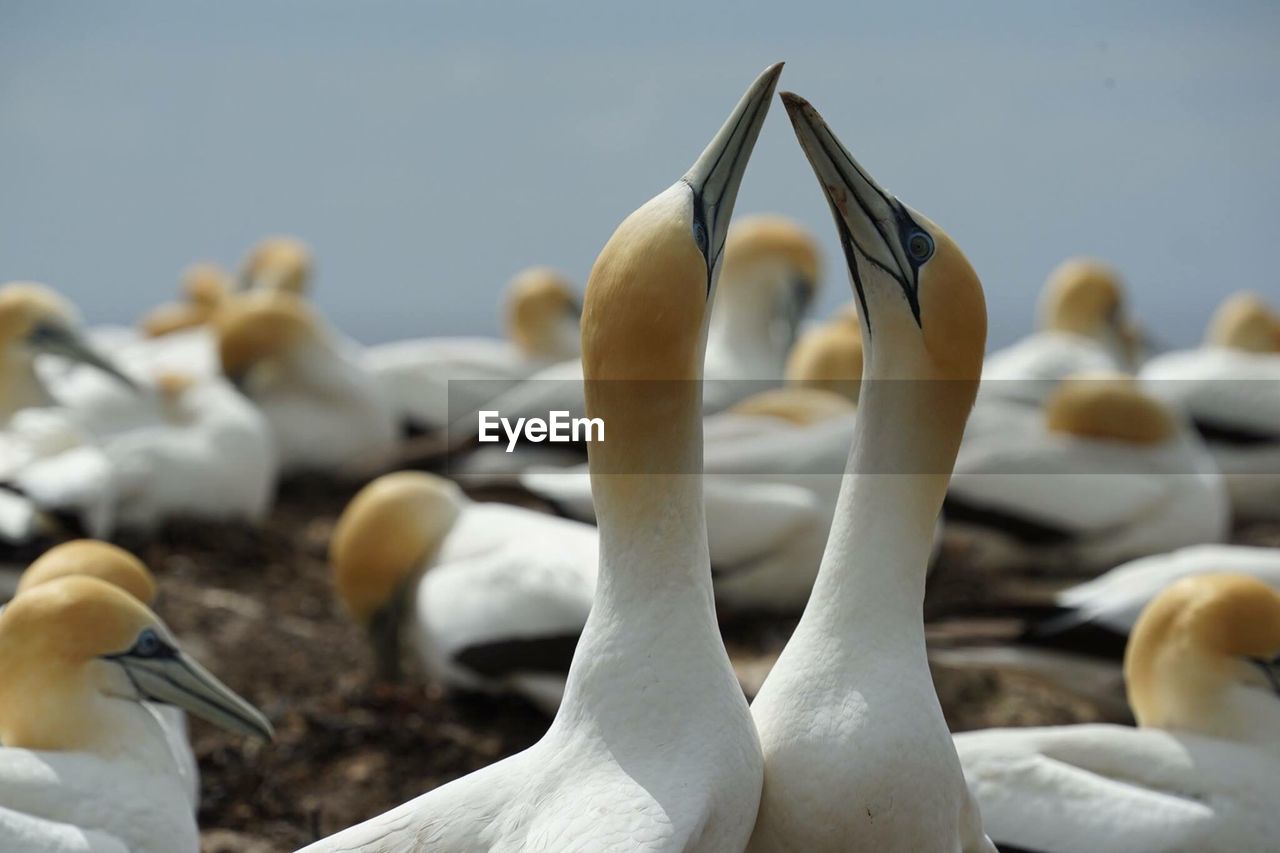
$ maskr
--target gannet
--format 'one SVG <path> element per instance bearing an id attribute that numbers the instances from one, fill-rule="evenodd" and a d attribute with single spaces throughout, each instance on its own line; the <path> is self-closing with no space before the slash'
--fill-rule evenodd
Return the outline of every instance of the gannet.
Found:
<path id="1" fill-rule="evenodd" d="M 263 239 L 252 248 L 241 264 L 238 280 L 240 290 L 258 289 L 283 291 L 299 295 L 306 295 L 310 290 L 313 267 L 311 251 L 305 242 L 295 237 L 287 236 L 272 236 Z"/>
<path id="2" fill-rule="evenodd" d="M 182 289 L 184 301 L 161 305 L 147 313 L 139 323 L 140 330 L 147 338 L 157 338 L 205 326 L 231 289 L 231 276 L 221 267 L 208 261 L 189 265 L 182 273 Z"/>
<path id="3" fill-rule="evenodd" d="M 1152 393 L 1185 409 L 1225 475 L 1235 518 L 1246 521 L 1280 519 L 1280 315 L 1254 294 L 1240 293 L 1226 300 L 1212 319 L 1204 345 L 1197 349 L 1165 354 L 1145 364 L 1140 375 Z"/>
<path id="4" fill-rule="evenodd" d="M 820 283 L 820 254 L 814 238 L 799 224 L 778 215 L 760 215 L 743 218 L 730 229 L 726 244 L 720 296 L 710 321 L 705 369 L 704 409 L 718 412 L 744 396 L 780 382 L 783 377 L 787 356 L 797 338 L 800 324 L 814 299 Z"/>
<path id="5" fill-rule="evenodd" d="M 25 408 L 54 405 L 55 401 L 35 367 L 36 355 L 46 354 L 60 357 L 74 363 L 84 364 L 109 375 L 127 387 L 133 384 L 117 367 L 93 349 L 84 339 L 79 329 L 80 321 L 75 309 L 54 291 L 42 285 L 29 282 L 10 282 L 0 286 L 0 421 L 7 421 L 17 412 Z"/>
<path id="6" fill-rule="evenodd" d="M 758 801 L 762 765 L 746 704 L 716 627 L 700 494 L 701 436 L 701 368 L 707 325 L 726 233 L 740 181 L 781 70 L 778 63 L 757 78 L 711 143 L 683 178 L 630 215 L 611 236 L 591 271 L 586 293 L 582 340 L 588 411 L 607 420 L 613 433 L 590 450 L 601 532 L 599 575 L 593 607 L 570 668 L 563 704 L 546 735 L 533 747 L 306 849 L 313 851 L 396 851 L 417 848 L 450 853 L 497 850 L 728 851 L 744 848 Z"/>
<path id="7" fill-rule="evenodd" d="M 437 430 L 473 411 L 506 389 L 509 384 L 550 365 L 578 358 L 580 304 L 565 276 L 550 268 L 536 267 L 521 271 L 507 289 L 504 320 L 507 340 L 478 337 L 416 339 L 371 346 L 364 349 L 364 363 L 374 373 L 405 423 L 421 431 Z"/>
<path id="8" fill-rule="evenodd" d="M 1112 371 L 1130 372 L 1136 368 L 1140 337 L 1128 315 L 1123 284 L 1114 268 L 1095 260 L 1073 257 L 1056 268 L 1045 283 L 1040 302 L 1040 330 L 1009 347 L 991 354 L 986 360 L 983 375 L 982 397 L 1041 405 L 1059 380 L 1073 374 Z"/>
<path id="9" fill-rule="evenodd" d="M 234 732 L 269 740 L 272 727 L 260 713 L 181 652 L 169 631 L 149 609 L 121 589 L 94 577 L 72 576 L 49 581 L 21 593 L 0 616 L 0 749 L 0 849 L 30 851 L 123 851 L 161 853 L 199 850 L 198 832 L 187 787 L 179 780 L 165 728 L 148 702 L 170 703 Z"/>
<path id="10" fill-rule="evenodd" d="M 301 297 L 281 289 L 269 289 L 231 296 L 216 315 L 214 324 L 222 370 L 263 412 L 272 430 L 283 474 L 312 471 L 354 475 L 382 468 L 391 458 L 398 436 L 395 414 L 371 373 L 361 364 L 359 358 L 330 331 Z"/>
<path id="11" fill-rule="evenodd" d="M 380 678 L 397 679 L 402 645 L 412 645 L 429 677 L 441 683 L 463 689 L 518 692 L 552 714 L 559 705 L 570 660 L 589 611 L 596 584 L 598 534 L 588 525 L 505 504 L 471 502 L 452 482 L 426 472 L 407 471 L 384 475 L 365 487 L 351 500 L 334 529 L 329 552 L 336 590 L 352 618 L 368 632 Z"/>
<path id="12" fill-rule="evenodd" d="M 842 394 L 856 401 L 863 363 L 863 352 L 858 315 L 855 306 L 850 305 L 842 309 L 831 319 L 805 332 L 797 341 L 788 358 L 785 375 L 789 381 L 802 386 L 816 388 Z"/>
<path id="13" fill-rule="evenodd" d="M 21 574 L 15 594 L 19 595 L 39 585 L 70 576 L 94 577 L 120 588 L 146 606 L 153 607 L 157 593 L 157 586 L 154 578 L 144 564 L 133 555 L 114 545 L 96 540 L 81 539 L 62 543 L 46 551 Z M 164 727 L 179 776 L 187 786 L 193 808 L 199 805 L 199 772 L 197 763 L 188 741 L 185 713 L 177 707 L 167 704 L 147 705 Z"/>
<path id="14" fill-rule="evenodd" d="M 972 416 L 955 468 L 945 507 L 948 534 L 966 537 L 989 566 L 1033 567 L 1045 571 L 1096 573 L 1133 558 L 1189 545 L 1224 541 L 1229 531 L 1229 506 L 1222 475 L 1200 439 L 1176 412 L 1146 392 L 1133 378 L 1113 373 L 1070 377 L 1059 383 L 1042 409 L 981 399 Z"/>
<path id="15" fill-rule="evenodd" d="M 810 104 L 794 94 L 781 95 L 798 138 L 831 207 L 862 318 L 865 361 L 855 434 L 830 536 L 811 598 L 795 631 L 751 706 L 766 761 L 765 783 L 750 851 L 993 851 L 965 783 L 933 685 L 926 657 L 921 608 L 933 530 L 969 410 L 976 394 L 986 334 L 986 313 L 981 283 L 960 250 L 940 228 L 881 188 L 852 158 Z"/>
<path id="16" fill-rule="evenodd" d="M 1221 574 L 1185 578 L 1167 589 L 1144 610 L 1135 627 L 1124 662 L 1128 695 L 1139 729 L 1104 724 L 993 730 L 956 735 L 956 745 L 990 835 L 1003 848 L 1049 853 L 1196 852 L 1274 851 L 1280 832 L 1275 787 L 1280 775 L 1280 593 L 1253 577 Z"/>

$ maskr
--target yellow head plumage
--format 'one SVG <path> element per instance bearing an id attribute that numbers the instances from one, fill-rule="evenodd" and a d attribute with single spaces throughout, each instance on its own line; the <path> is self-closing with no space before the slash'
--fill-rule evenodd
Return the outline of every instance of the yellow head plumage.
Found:
<path id="1" fill-rule="evenodd" d="M 1247 733 L 1230 731 L 1231 721 L 1224 718 L 1223 701 L 1233 686 L 1251 685 L 1267 692 L 1276 690 L 1266 677 L 1259 662 L 1275 662 L 1280 652 L 1280 593 L 1253 576 L 1222 573 L 1185 578 L 1168 587 L 1144 609 L 1133 629 L 1125 656 L 1125 674 L 1129 701 L 1139 725 L 1193 731 L 1229 737 Z"/>
<path id="2" fill-rule="evenodd" d="M 1174 416 L 1163 403 L 1143 392 L 1133 377 L 1121 374 L 1079 374 L 1061 381 L 1045 403 L 1047 428 L 1052 431 L 1087 438 L 1122 441 L 1139 444 L 1158 444 L 1168 440 L 1177 432 Z"/>
<path id="3" fill-rule="evenodd" d="M 41 323 L 50 323 L 66 327 L 79 325 L 79 317 L 73 306 L 48 286 L 32 282 L 10 282 L 0 286 L 0 347 L 10 346 L 24 340 Z"/>
<path id="4" fill-rule="evenodd" d="M 1041 325 L 1047 329 L 1070 332 L 1093 337 L 1102 334 L 1109 327 L 1116 327 L 1120 321 L 1124 310 L 1124 290 L 1120 276 L 1113 268 L 1099 261 L 1083 258 L 1073 258 L 1062 263 L 1049 276 L 1041 296 Z"/>
<path id="5" fill-rule="evenodd" d="M 856 403 L 863 366 L 863 348 L 859 321 L 855 309 L 851 305 L 827 322 L 804 333 L 796 343 L 787 360 L 785 375 L 788 382 L 800 387 L 819 389 L 841 394 Z"/>
<path id="6" fill-rule="evenodd" d="M 790 219 L 775 215 L 757 215 L 743 217 L 736 221 L 729 231 L 726 241 L 723 280 L 727 286 L 744 278 L 743 273 L 758 264 L 774 261 L 782 262 L 795 272 L 797 278 L 808 290 L 808 297 L 812 298 L 820 282 L 821 262 L 817 243 L 806 229 Z"/>
<path id="7" fill-rule="evenodd" d="M 231 289 L 229 274 L 217 264 L 206 262 L 198 262 L 187 267 L 182 273 L 182 290 L 185 298 L 183 302 L 161 305 L 144 316 L 139 325 L 144 334 L 150 337 L 158 337 L 207 324 Z"/>
<path id="8" fill-rule="evenodd" d="M 367 626 L 376 614 L 393 600 L 399 590 L 420 571 L 441 545 L 459 515 L 465 499 L 456 485 L 438 476 L 423 472 L 398 472 L 380 477 L 362 489 L 345 508 L 333 531 L 329 554 L 336 592 L 356 623 Z"/>
<path id="9" fill-rule="evenodd" d="M 62 543 L 48 550 L 25 570 L 15 592 L 19 595 L 34 587 L 63 577 L 80 575 L 98 578 L 123 590 L 144 604 L 151 605 L 156 597 L 156 582 L 144 564 L 132 554 L 112 544 L 95 540 L 83 539 Z"/>
<path id="10" fill-rule="evenodd" d="M 312 274 L 312 257 L 310 249 L 305 242 L 295 237 L 283 236 L 272 236 L 260 241 L 250 252 L 242 264 L 241 273 L 242 279 L 252 288 L 279 290 L 300 295 L 308 291 Z"/>
<path id="11" fill-rule="evenodd" d="M 271 359 L 285 355 L 317 333 L 318 321 L 310 307 L 300 296 L 284 291 L 263 290 L 233 295 L 225 300 L 215 315 L 213 325 L 217 337 L 220 361 L 225 375 L 234 378 L 242 377 L 254 367 Z"/>
<path id="12" fill-rule="evenodd" d="M 1206 339 L 1208 344 L 1257 353 L 1280 353 L 1280 315 L 1270 308 L 1262 298 L 1253 293 L 1237 293 L 1226 299 L 1216 312 L 1210 323 Z"/>
<path id="13" fill-rule="evenodd" d="M 522 271 L 512 281 L 507 289 L 505 322 L 508 336 L 527 356 L 538 358 L 570 358 L 576 353 L 577 329 L 580 307 L 567 278 L 555 270 L 544 267 L 534 267 Z"/>

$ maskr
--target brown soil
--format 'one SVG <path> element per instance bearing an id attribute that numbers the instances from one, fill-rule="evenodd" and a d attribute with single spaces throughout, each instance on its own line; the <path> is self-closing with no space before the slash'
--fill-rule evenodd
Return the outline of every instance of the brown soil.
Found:
<path id="1" fill-rule="evenodd" d="M 369 684 L 370 659 L 362 635 L 346 619 L 331 595 L 325 555 L 329 531 L 353 489 L 307 480 L 285 489 L 268 524 L 256 531 L 234 526 L 172 525 L 156 537 L 123 541 L 156 571 L 162 592 L 157 608 L 191 653 L 266 713 L 276 727 L 276 741 L 260 746 L 193 720 L 192 736 L 202 775 L 201 823 L 204 853 L 271 853 L 287 851 L 375 814 L 532 744 L 550 720 L 521 700 L 451 694 L 428 685 L 411 669 L 404 687 L 372 689 Z M 1056 724 L 1107 718 L 1101 707 L 1029 677 L 995 670 L 935 667 L 935 681 L 948 722 L 957 730 L 996 725 Z M 963 555 L 946 554 L 931 579 L 926 611 L 931 618 L 966 612 L 1007 611 L 1011 598 L 1033 603 L 1044 599 L 1047 583 L 994 585 L 991 578 L 964 565 Z M 727 642 L 748 690 L 759 681 L 794 625 L 789 620 L 761 620 L 725 626 Z M 1280 544 L 1280 527 L 1253 528 L 1241 538 L 1261 544 Z"/>

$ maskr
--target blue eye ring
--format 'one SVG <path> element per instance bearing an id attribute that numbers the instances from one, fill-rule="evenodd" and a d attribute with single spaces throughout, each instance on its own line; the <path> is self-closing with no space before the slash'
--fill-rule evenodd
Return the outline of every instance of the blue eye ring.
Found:
<path id="1" fill-rule="evenodd" d="M 708 246 L 706 229 L 702 222 L 698 220 L 694 220 L 692 227 L 692 232 L 694 240 L 701 252 L 705 255 L 708 250 Z"/>
<path id="2" fill-rule="evenodd" d="M 159 656 L 164 650 L 166 645 L 152 629 L 147 628 L 140 633 L 131 652 L 136 656 L 147 658 Z"/>
<path id="3" fill-rule="evenodd" d="M 918 265 L 927 261 L 935 251 L 935 244 L 933 238 L 925 231 L 921 229 L 911 233 L 906 242 L 907 251 L 912 260 Z"/>

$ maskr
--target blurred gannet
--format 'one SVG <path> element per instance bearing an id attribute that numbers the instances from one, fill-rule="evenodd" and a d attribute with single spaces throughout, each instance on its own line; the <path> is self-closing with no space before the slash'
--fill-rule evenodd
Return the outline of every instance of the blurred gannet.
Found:
<path id="1" fill-rule="evenodd" d="M 21 593 L 0 616 L 0 761 L 0 849 L 20 851 L 131 851 L 135 853 L 168 853 L 199 850 L 198 832 L 186 784 L 179 782 L 166 729 L 148 702 L 172 703 L 229 730 L 269 740 L 272 727 L 262 715 L 180 651 L 170 632 L 147 608 L 123 590 L 93 577 L 73 576 L 49 581 Z"/>
<path id="2" fill-rule="evenodd" d="M 1141 375 L 1151 392 L 1185 409 L 1225 476 L 1235 517 L 1240 520 L 1280 520 L 1280 316 L 1255 295 L 1242 293 L 1230 297 L 1215 314 L 1202 348 L 1163 355 L 1144 365 Z"/>
<path id="3" fill-rule="evenodd" d="M 301 297 L 284 290 L 263 290 L 229 297 L 214 320 L 222 369 L 262 411 L 271 427 L 283 474 L 312 471 L 349 475 L 370 471 L 386 465 L 395 449 L 398 433 L 394 413 L 372 374 L 361 364 L 357 356 L 330 331 Z"/>
<path id="4" fill-rule="evenodd" d="M 519 507 L 495 503 L 472 503 L 455 484 L 426 472 L 400 472 L 377 478 L 354 497 L 335 526 L 330 548 L 335 587 L 350 615 L 369 633 L 380 678 L 397 679 L 402 645 L 410 642 L 430 677 L 450 686 L 491 691 L 515 691 L 551 713 L 559 706 L 567 670 L 594 596 L 599 537 L 593 527 Z"/>
<path id="5" fill-rule="evenodd" d="M 1041 409 L 980 399 L 966 432 L 945 505 L 946 525 L 984 552 L 980 559 L 993 565 L 1034 566 L 1045 570 L 1097 572 L 1129 559 L 1189 545 L 1224 541 L 1229 531 L 1229 509 L 1223 478 L 1198 436 L 1169 408 L 1145 392 L 1130 376 L 1104 374 L 1063 379 Z"/>
<path id="6" fill-rule="evenodd" d="M 745 395 L 782 380 L 787 357 L 820 283 L 820 257 L 816 242 L 801 226 L 779 215 L 745 217 L 731 228 L 726 243 L 719 298 L 709 326 L 705 372 L 704 409 L 718 412 Z"/>
<path id="7" fill-rule="evenodd" d="M 11 282 L 0 286 L 0 422 L 7 421 L 17 412 L 25 408 L 51 406 L 56 402 L 36 370 L 35 363 L 37 354 L 54 355 L 75 363 L 84 364 L 109 375 L 126 386 L 133 384 L 118 368 L 90 347 L 79 330 L 79 318 L 71 304 L 46 286 L 28 282 Z"/>
<path id="8" fill-rule="evenodd" d="M 96 540 L 82 539 L 62 543 L 48 550 L 29 566 L 20 576 L 15 595 L 45 583 L 69 576 L 83 576 L 94 577 L 120 588 L 146 606 L 153 607 L 157 593 L 156 582 L 147 567 L 133 555 L 114 545 Z M 165 727 L 178 773 L 187 785 L 193 808 L 199 805 L 199 772 L 197 763 L 188 741 L 185 713 L 177 707 L 166 704 L 148 705 Z"/>
<path id="9" fill-rule="evenodd" d="M 940 228 L 879 187 L 851 157 L 811 105 L 793 94 L 781 95 L 800 141 L 831 207 L 862 316 L 865 364 L 855 433 L 831 533 L 811 598 L 795 631 L 751 706 L 766 761 L 765 783 L 750 851 L 993 851 L 964 780 L 928 669 L 921 611 L 933 529 L 979 379 L 986 333 L 986 313 L 981 283 L 960 250 Z"/>
<path id="10" fill-rule="evenodd" d="M 741 176 L 767 110 L 781 66 L 775 64 L 754 82 L 716 137 L 682 179 L 633 213 L 619 226 L 596 260 L 587 288 L 582 337 L 589 412 L 608 419 L 610 439 L 591 447 L 590 460 L 600 503 L 600 563 L 595 600 L 570 670 L 563 703 L 547 734 L 533 747 L 306 849 L 313 851 L 430 849 L 442 853 L 500 850 L 732 851 L 744 848 L 757 804 L 762 767 L 749 713 L 716 627 L 700 494 L 701 436 L 701 360 L 724 240 Z"/>
<path id="11" fill-rule="evenodd" d="M 983 374 L 982 397 L 1038 405 L 1052 392 L 1057 381 L 1074 374 L 1110 371 L 1132 371 L 1136 366 L 1138 334 L 1127 317 L 1123 285 L 1117 272 L 1102 262 L 1075 257 L 1055 268 L 1046 283 L 1040 299 L 1040 330 L 1009 347 L 991 354 L 986 361 Z"/>
<path id="12" fill-rule="evenodd" d="M 205 326 L 231 289 L 231 276 L 223 269 L 214 263 L 196 263 L 184 270 L 182 276 L 182 290 L 185 301 L 158 306 L 143 317 L 139 324 L 142 333 L 149 338 L 158 338 Z"/>
<path id="13" fill-rule="evenodd" d="M 554 270 L 542 267 L 526 269 L 514 278 L 507 290 L 505 320 L 508 340 L 478 337 L 405 340 L 365 348 L 364 363 L 376 375 L 404 422 L 420 430 L 440 429 L 503 391 L 510 382 L 525 378 L 537 370 L 578 356 L 580 307 L 566 278 Z"/>
<path id="14" fill-rule="evenodd" d="M 1050 853 L 1143 853 L 1272 851 L 1280 834 L 1280 811 L 1276 807 L 1276 782 L 1280 777 L 1280 593 L 1253 577 L 1222 574 L 1185 578 L 1167 589 L 1141 613 L 1124 659 L 1128 696 L 1140 728 L 1104 725 L 992 730 L 956 735 L 956 746 L 992 839 L 1012 849 Z"/>
<path id="15" fill-rule="evenodd" d="M 272 236 L 262 240 L 251 249 L 241 265 L 238 284 L 241 290 L 259 289 L 283 291 L 304 297 L 310 289 L 313 265 L 311 251 L 305 242 L 295 237 L 285 236 Z"/>

